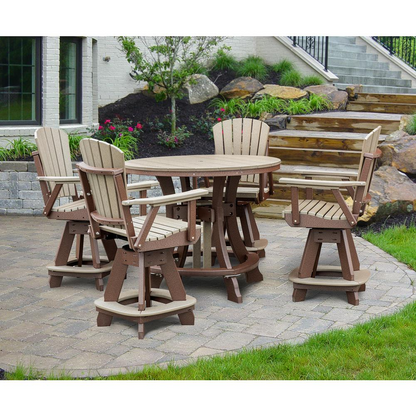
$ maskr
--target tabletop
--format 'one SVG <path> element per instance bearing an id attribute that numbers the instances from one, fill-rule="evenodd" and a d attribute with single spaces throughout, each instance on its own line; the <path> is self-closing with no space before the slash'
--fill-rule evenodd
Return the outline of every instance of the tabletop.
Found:
<path id="1" fill-rule="evenodd" d="M 278 158 L 266 156 L 240 155 L 214 155 L 186 155 L 157 157 L 138 159 L 126 161 L 125 166 L 127 173 L 161 176 L 194 176 L 198 175 L 205 176 L 237 176 L 270 172 L 279 169 L 281 161 Z"/>

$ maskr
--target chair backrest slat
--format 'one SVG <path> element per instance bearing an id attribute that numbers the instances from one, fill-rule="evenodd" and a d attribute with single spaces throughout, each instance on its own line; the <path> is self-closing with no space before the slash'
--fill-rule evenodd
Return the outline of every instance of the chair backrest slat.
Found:
<path id="1" fill-rule="evenodd" d="M 45 176 L 57 177 L 61 176 L 73 176 L 73 172 L 70 154 L 68 134 L 64 131 L 56 128 L 41 127 L 35 133 L 35 139 Z M 77 195 L 76 187 L 72 184 L 62 186 L 62 189 L 58 197 L 64 197 Z M 50 189 L 54 189 L 55 183 L 50 183 Z"/>
<path id="2" fill-rule="evenodd" d="M 358 172 L 357 180 L 364 181 L 366 184 L 362 193 L 362 198 L 365 199 L 369 191 L 376 162 L 376 159 L 373 159 L 369 162 L 367 162 L 368 171 L 364 173 L 364 169 L 366 166 L 366 159 L 365 154 L 370 154 L 375 155 L 381 130 L 381 125 L 367 135 L 365 139 L 363 144 L 361 157 L 359 165 Z M 355 209 L 353 209 L 353 213 L 355 214 L 359 213 L 359 209 L 363 209 L 364 204 L 360 205 L 354 204 Z M 354 201 L 361 198 L 357 198 L 358 188 L 355 190 Z"/>
<path id="3" fill-rule="evenodd" d="M 219 122 L 213 127 L 213 131 L 215 148 L 215 154 L 259 155 L 263 156 L 267 155 L 268 145 L 269 126 L 265 123 L 259 120 L 244 118 L 237 118 Z M 244 182 L 250 182 L 258 184 L 259 180 L 259 175 L 245 175 L 240 178 Z"/>
<path id="4" fill-rule="evenodd" d="M 108 218 L 123 218 L 123 211 L 120 205 L 116 187 L 113 177 L 88 173 L 87 175 L 90 185 L 96 207 L 97 213 Z M 105 142 L 94 139 L 83 139 L 80 143 L 80 148 L 84 163 L 90 166 L 98 168 L 109 168 L 124 169 L 125 165 L 124 156 L 123 152 L 117 148 Z M 124 182 L 126 185 L 125 175 L 124 173 Z"/>

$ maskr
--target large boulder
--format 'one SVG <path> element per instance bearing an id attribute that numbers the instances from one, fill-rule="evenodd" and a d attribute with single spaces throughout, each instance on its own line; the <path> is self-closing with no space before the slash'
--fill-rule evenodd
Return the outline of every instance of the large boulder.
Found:
<path id="1" fill-rule="evenodd" d="M 387 136 L 385 140 L 379 146 L 383 154 L 379 161 L 383 165 L 390 165 L 401 171 L 412 175 L 416 175 L 416 136 L 412 136 L 401 130 L 398 130 Z"/>
<path id="2" fill-rule="evenodd" d="M 206 76 L 201 74 L 197 74 L 190 76 L 187 82 L 184 87 L 183 92 L 184 96 L 180 99 L 190 104 L 196 104 L 204 102 L 209 100 L 215 97 L 219 94 L 219 90 L 217 86 Z"/>
<path id="3" fill-rule="evenodd" d="M 240 77 L 235 79 L 225 86 L 220 92 L 223 97 L 227 99 L 238 98 L 245 98 L 251 96 L 263 88 L 263 84 L 262 84 L 257 80 L 253 78 L 249 77 Z"/>
<path id="4" fill-rule="evenodd" d="M 319 85 L 315 86 L 309 86 L 303 89 L 309 93 L 314 94 L 325 97 L 332 103 L 332 108 L 335 110 L 345 110 L 348 103 L 348 93 L 344 91 L 339 91 L 336 87 L 328 85 Z"/>
<path id="5" fill-rule="evenodd" d="M 281 99 L 288 100 L 298 100 L 303 98 L 307 98 L 309 94 L 305 91 L 298 88 L 293 87 L 283 86 L 272 84 L 265 84 L 263 89 L 259 90 L 254 97 L 256 99 L 260 99 L 265 96 L 270 96 Z"/>
<path id="6" fill-rule="evenodd" d="M 416 211 L 416 184 L 405 175 L 392 166 L 383 166 L 374 172 L 370 190 L 370 194 L 372 198 L 368 206 L 364 215 L 360 217 L 360 221 L 367 222 L 373 219 L 377 220 L 382 219 L 394 213 L 401 212 L 407 213 Z"/>

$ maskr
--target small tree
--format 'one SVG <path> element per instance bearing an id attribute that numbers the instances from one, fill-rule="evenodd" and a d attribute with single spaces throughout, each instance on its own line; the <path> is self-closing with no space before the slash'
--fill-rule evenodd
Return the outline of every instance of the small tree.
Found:
<path id="1" fill-rule="evenodd" d="M 129 37 L 117 37 L 129 63 L 133 64 L 133 78 L 139 81 L 146 81 L 151 91 L 157 86 L 162 87 L 162 92 L 156 93 L 156 99 L 161 100 L 169 97 L 171 101 L 171 133 L 174 134 L 176 130 L 176 99 L 181 98 L 184 85 L 188 81 L 190 76 L 199 72 L 203 63 L 211 56 L 215 47 L 226 38 L 222 37 L 201 37 L 179 36 L 164 36 L 160 37 L 137 37 L 143 47 L 137 47 L 135 38 Z M 219 49 L 227 48 L 224 46 Z"/>

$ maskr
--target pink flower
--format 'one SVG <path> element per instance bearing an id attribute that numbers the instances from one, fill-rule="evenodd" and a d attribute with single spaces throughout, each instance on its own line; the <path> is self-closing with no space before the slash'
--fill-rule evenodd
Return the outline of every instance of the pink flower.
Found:
<path id="1" fill-rule="evenodd" d="M 221 121 L 222 119 L 218 117 L 217 120 L 217 121 Z"/>
<path id="2" fill-rule="evenodd" d="M 110 126 L 109 129 L 113 131 L 115 130 L 115 127 L 114 126 Z"/>
<path id="3" fill-rule="evenodd" d="M 177 143 L 178 143 L 178 140 L 175 136 L 174 142 Z"/>
<path id="4" fill-rule="evenodd" d="M 102 130 L 103 128 L 104 127 L 100 125 L 98 129 L 98 130 Z"/>
<path id="5" fill-rule="evenodd" d="M 121 134 L 120 132 L 119 137 L 122 137 L 122 133 Z"/>
<path id="6" fill-rule="evenodd" d="M 128 127 L 128 131 L 131 132 L 134 130 L 132 127 Z"/>
<path id="7" fill-rule="evenodd" d="M 110 123 L 112 121 L 108 119 L 109 120 L 106 120 L 104 124 Z"/>
<path id="8" fill-rule="evenodd" d="M 139 123 L 137 123 L 136 128 L 138 129 L 142 129 L 142 125 Z"/>
<path id="9" fill-rule="evenodd" d="M 223 108 L 220 109 L 221 112 L 225 112 L 225 109 Z"/>

